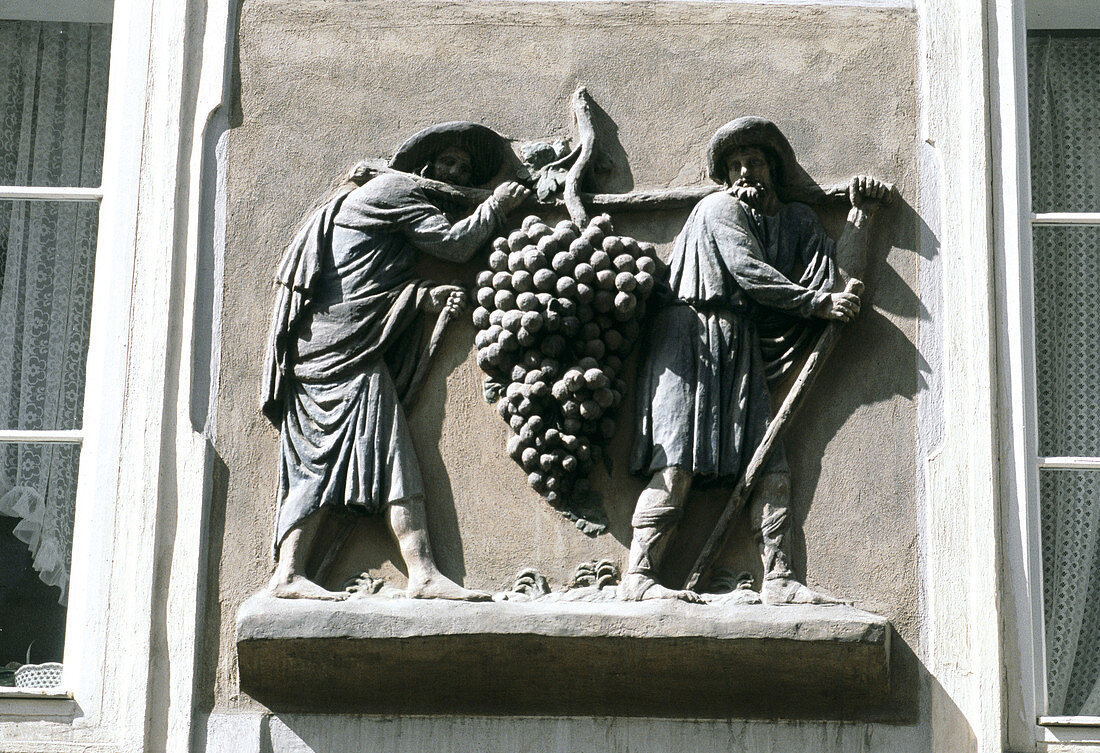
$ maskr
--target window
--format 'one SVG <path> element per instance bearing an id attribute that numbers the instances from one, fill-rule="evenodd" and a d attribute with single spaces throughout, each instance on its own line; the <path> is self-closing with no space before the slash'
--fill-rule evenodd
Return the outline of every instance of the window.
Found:
<path id="1" fill-rule="evenodd" d="M 1100 293 L 1100 68 L 1100 31 L 1030 30 L 1027 42 L 1035 317 L 1034 321 L 1040 518 L 1045 630 L 1047 713 L 1053 716 L 1100 716 Z"/>
<path id="2" fill-rule="evenodd" d="M 1100 294 L 1100 90 L 1100 5 L 1086 0 L 1028 0 L 1026 7 L 1004 0 L 997 5 L 1003 32 L 999 38 L 1004 194 L 1005 288 L 1013 470 L 1009 493 L 1018 501 L 1011 518 L 1018 524 L 1019 545 L 1008 543 L 1007 556 L 1015 591 L 1021 652 L 1033 659 L 1022 670 L 1023 684 L 1032 686 L 1035 696 L 1024 701 L 1029 715 L 1039 723 L 1038 736 L 1051 742 L 1084 739 L 1058 729 L 1100 725 Z"/>
<path id="3" fill-rule="evenodd" d="M 57 20 L 58 5 L 11 3 L 0 20 L 0 176 L 0 686 L 47 688 L 59 685 L 71 560 L 78 466 L 83 435 L 82 418 L 106 111 L 111 8 L 91 3 L 77 10 L 78 20 Z"/>

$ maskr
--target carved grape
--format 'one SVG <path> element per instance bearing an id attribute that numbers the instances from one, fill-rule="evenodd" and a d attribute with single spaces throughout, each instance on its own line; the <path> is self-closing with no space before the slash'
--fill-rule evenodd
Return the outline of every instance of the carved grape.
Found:
<path id="1" fill-rule="evenodd" d="M 534 214 L 523 219 L 521 228 L 493 241 L 487 268 L 477 275 L 477 303 L 473 316 L 478 366 L 504 388 L 497 409 L 512 431 L 506 450 L 528 475 L 527 483 L 548 501 L 566 511 L 594 503 L 588 476 L 601 460 L 615 430 L 614 413 L 622 403 L 626 384 L 620 377 L 624 358 L 632 351 L 640 332 L 639 318 L 663 268 L 653 245 L 615 234 L 610 217 L 601 214 L 582 229 L 565 219 L 552 226 Z"/>

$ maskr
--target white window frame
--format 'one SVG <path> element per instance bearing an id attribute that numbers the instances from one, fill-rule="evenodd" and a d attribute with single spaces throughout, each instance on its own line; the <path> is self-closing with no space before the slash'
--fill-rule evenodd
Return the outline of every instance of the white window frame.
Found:
<path id="1" fill-rule="evenodd" d="M 110 0 L 96 0 L 84 3 L 68 3 L 52 0 L 23 2 L 6 2 L 0 9 L 0 16 L 5 20 L 55 22 L 108 23 L 112 21 Z M 14 712 L 24 714 L 44 716 L 64 715 L 67 707 L 72 707 L 72 671 L 65 663 L 61 685 L 47 690 L 33 690 L 17 688 L 0 688 L 0 720 Z M 101 203 L 104 195 L 101 181 L 101 186 L 0 186 L 0 201 Z M 0 441 L 4 444 L 61 444 L 80 447 L 82 456 L 85 437 L 86 418 L 82 418 L 81 429 L 29 430 L 0 428 Z M 68 625 L 74 624 L 78 615 L 67 607 Z M 67 628 L 64 655 L 70 654 Z M 101 295 L 93 289 L 93 300 Z M 80 499 L 79 480 L 76 498 Z M 97 239 L 96 265 L 99 256 Z M 92 279 L 99 280 L 98 270 Z M 97 432 L 91 431 L 91 435 L 96 439 Z M 64 702 L 60 708 L 56 701 Z"/>
<path id="2" fill-rule="evenodd" d="M 994 8 L 997 79 L 991 85 L 999 105 L 996 135 L 1000 161 L 998 219 L 1001 255 L 999 265 L 1005 341 L 1003 353 L 1007 356 L 1002 372 L 1007 413 L 1003 428 L 1007 441 L 1004 459 L 1007 481 L 1003 495 L 1007 508 L 1004 553 L 1007 589 L 1005 608 L 1013 612 L 1016 629 L 1023 716 L 1034 724 L 1034 741 L 1041 743 L 1100 743 L 1100 717 L 1057 717 L 1047 715 L 1046 667 L 1041 554 L 1039 480 L 1040 470 L 1100 470 L 1100 458 L 1039 455 L 1034 318 L 1032 229 L 1039 226 L 1100 225 L 1100 213 L 1033 213 L 1030 186 L 1030 146 L 1028 126 L 1026 43 L 1027 37 L 1026 3 L 1022 0 L 995 0 Z"/>

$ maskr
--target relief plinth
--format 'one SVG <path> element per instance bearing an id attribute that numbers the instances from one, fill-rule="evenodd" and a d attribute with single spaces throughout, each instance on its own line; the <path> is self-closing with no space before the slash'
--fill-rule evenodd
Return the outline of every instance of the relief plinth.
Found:
<path id="1" fill-rule="evenodd" d="M 510 602 L 496 603 L 398 599 L 357 599 L 322 603 L 257 595 L 244 603 L 237 618 L 241 689 L 275 711 L 322 711 L 330 713 L 589 715 L 714 718 L 730 717 L 856 719 L 894 719 L 899 713 L 889 705 L 891 630 L 888 620 L 850 607 L 737 605 L 703 608 L 675 600 L 576 602 Z"/>

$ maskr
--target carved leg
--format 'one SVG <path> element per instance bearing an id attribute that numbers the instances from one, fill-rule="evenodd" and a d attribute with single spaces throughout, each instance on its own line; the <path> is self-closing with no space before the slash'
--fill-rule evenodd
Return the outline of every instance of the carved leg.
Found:
<path id="1" fill-rule="evenodd" d="M 621 600 L 633 601 L 662 598 L 677 599 L 698 603 L 704 602 L 700 596 L 691 591 L 667 589 L 656 582 L 656 573 L 669 539 L 682 515 L 683 507 L 692 482 L 692 475 L 686 470 L 676 467 L 669 467 L 656 472 L 639 497 L 632 521 L 633 535 L 626 573 L 617 589 Z"/>
<path id="2" fill-rule="evenodd" d="M 399 546 L 408 569 L 408 583 L 406 594 L 411 598 L 438 598 L 477 601 L 489 600 L 492 596 L 485 592 L 463 588 L 440 573 L 432 555 L 426 524 L 426 515 L 422 497 L 416 496 L 390 503 L 388 514 L 389 523 Z"/>
<path id="3" fill-rule="evenodd" d="M 282 598 L 303 598 L 339 601 L 347 598 L 349 593 L 329 591 L 306 577 L 305 568 L 318 538 L 318 533 L 329 516 L 329 510 L 323 507 L 308 516 L 291 530 L 280 544 L 275 572 L 269 584 L 269 590 L 274 596 Z"/>
<path id="4" fill-rule="evenodd" d="M 812 590 L 798 581 L 795 576 L 790 561 L 790 534 L 791 524 L 790 501 L 790 479 L 788 473 L 771 473 L 761 478 L 754 492 L 750 508 L 751 524 L 757 536 L 764 566 L 764 578 L 761 590 L 761 599 L 767 604 L 839 604 L 844 602 Z"/>

